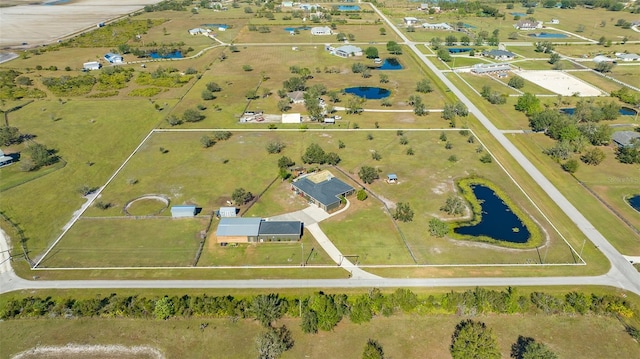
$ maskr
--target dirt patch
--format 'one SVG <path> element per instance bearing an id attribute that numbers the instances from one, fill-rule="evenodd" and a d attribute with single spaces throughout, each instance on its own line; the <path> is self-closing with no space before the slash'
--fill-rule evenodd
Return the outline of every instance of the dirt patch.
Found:
<path id="1" fill-rule="evenodd" d="M 145 346 L 138 346 L 128 347 L 120 345 L 87 345 L 69 344 L 65 346 L 46 346 L 29 349 L 12 357 L 12 359 L 82 359 L 88 358 L 93 359 L 164 359 L 165 357 L 160 351 L 154 348 Z"/>

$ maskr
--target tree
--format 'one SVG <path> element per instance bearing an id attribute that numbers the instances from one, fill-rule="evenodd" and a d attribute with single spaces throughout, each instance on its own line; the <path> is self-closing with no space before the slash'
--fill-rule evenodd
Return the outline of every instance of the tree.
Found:
<path id="1" fill-rule="evenodd" d="M 445 42 L 446 46 L 454 46 L 456 43 L 458 39 L 453 35 L 449 35 L 445 38 Z"/>
<path id="2" fill-rule="evenodd" d="M 362 359 L 384 359 L 384 352 L 382 346 L 375 340 L 371 339 L 370 338 L 365 346 L 362 356 Z"/>
<path id="3" fill-rule="evenodd" d="M 509 86 L 514 88 L 517 89 L 521 89 L 525 84 L 524 79 L 521 77 L 516 75 L 511 78 L 508 83 Z"/>
<path id="4" fill-rule="evenodd" d="M 270 327 L 272 322 L 282 317 L 286 309 L 285 306 L 285 302 L 278 295 L 279 294 L 272 294 L 265 295 L 255 295 L 251 304 L 250 311 L 255 319 L 261 323 L 265 327 Z"/>
<path id="5" fill-rule="evenodd" d="M 357 297 L 355 302 L 352 306 L 349 314 L 349 318 L 352 323 L 359 324 L 369 322 L 373 317 L 373 313 L 371 309 L 370 297 L 366 293 Z"/>
<path id="6" fill-rule="evenodd" d="M 54 155 L 55 151 L 48 148 L 45 145 L 37 143 L 30 143 L 25 150 L 26 154 L 30 156 L 33 166 L 31 169 L 35 169 L 53 164 L 57 161 L 57 156 Z"/>
<path id="7" fill-rule="evenodd" d="M 309 308 L 317 314 L 318 322 L 318 329 L 328 331 L 332 329 L 341 321 L 344 310 L 341 304 L 336 302 L 337 297 L 333 295 L 327 295 L 322 293 L 318 293 L 309 298 Z"/>
<path id="8" fill-rule="evenodd" d="M 258 359 L 277 359 L 286 351 L 290 349 L 294 346 L 294 342 L 291 336 L 291 332 L 284 326 L 277 328 L 268 327 L 267 330 L 263 332 L 256 337 L 256 345 L 258 352 Z"/>
<path id="9" fill-rule="evenodd" d="M 484 323 L 469 319 L 462 321 L 457 325 L 453 335 L 450 350 L 453 359 L 499 359 L 501 356 L 496 338 L 493 334 L 491 329 L 488 329 Z"/>
<path id="10" fill-rule="evenodd" d="M 285 168 L 285 169 L 295 165 L 295 162 L 291 159 L 289 157 L 283 156 L 278 160 L 278 167 L 281 168 Z"/>
<path id="11" fill-rule="evenodd" d="M 439 209 L 450 215 L 463 215 L 465 207 L 464 202 L 461 198 L 457 196 L 452 194 L 447 199 L 444 205 Z"/>
<path id="12" fill-rule="evenodd" d="M 253 199 L 253 196 L 251 192 L 247 192 L 244 188 L 236 188 L 232 194 L 231 198 L 232 198 L 233 202 L 239 205 L 243 205 Z"/>
<path id="13" fill-rule="evenodd" d="M 597 71 L 603 73 L 611 72 L 611 71 L 614 66 L 614 62 L 602 61 L 598 63 L 597 62 L 595 69 Z"/>
<path id="14" fill-rule="evenodd" d="M 213 139 L 206 135 L 203 135 L 200 140 L 200 142 L 203 147 L 204 148 L 208 148 L 214 145 L 215 143 L 215 141 Z"/>
<path id="15" fill-rule="evenodd" d="M 212 92 L 206 89 L 202 91 L 201 95 L 202 99 L 206 101 L 215 99 L 216 97 Z"/>
<path id="16" fill-rule="evenodd" d="M 464 35 L 462 37 L 461 35 L 460 41 L 461 45 L 466 46 L 468 46 L 469 45 L 471 41 L 469 37 L 470 36 Z"/>
<path id="17" fill-rule="evenodd" d="M 358 174 L 360 178 L 364 183 L 369 184 L 373 183 L 373 181 L 379 178 L 378 171 L 374 168 L 370 166 L 362 166 L 359 171 Z"/>
<path id="18" fill-rule="evenodd" d="M 290 107 L 291 102 L 289 98 L 282 98 L 284 99 L 280 99 L 277 104 L 278 110 L 282 112 L 285 112 L 291 109 L 291 105 Z"/>
<path id="19" fill-rule="evenodd" d="M 172 301 L 167 295 L 155 301 L 154 309 L 153 313 L 155 318 L 161 320 L 165 320 L 175 314 L 174 306 Z"/>
<path id="20" fill-rule="evenodd" d="M 395 55 L 399 55 L 402 54 L 402 47 L 397 42 L 393 41 L 388 41 L 386 47 L 388 52 Z"/>
<path id="21" fill-rule="evenodd" d="M 277 141 L 275 141 L 268 144 L 267 143 L 266 149 L 269 154 L 276 154 L 281 152 L 286 146 L 284 143 Z"/>
<path id="22" fill-rule="evenodd" d="M 347 40 L 347 37 L 345 33 L 341 32 L 336 35 L 336 38 L 338 42 L 342 42 Z"/>
<path id="23" fill-rule="evenodd" d="M 304 91 L 306 88 L 306 79 L 302 77 L 292 77 L 283 82 L 283 87 L 286 92 L 300 91 Z"/>
<path id="24" fill-rule="evenodd" d="M 527 337 L 519 336 L 516 342 L 511 347 L 511 358 L 516 359 L 556 359 L 559 357 L 545 345 L 541 343 L 536 342 L 533 338 Z"/>
<path id="25" fill-rule="evenodd" d="M 197 122 L 203 120 L 205 116 L 200 113 L 197 109 L 186 109 L 182 116 L 182 121 L 185 122 Z"/>
<path id="26" fill-rule="evenodd" d="M 325 164 L 325 152 L 317 143 L 313 143 L 308 146 L 303 155 L 302 158 L 303 163 L 308 164 L 316 163 L 321 164 Z"/>
<path id="27" fill-rule="evenodd" d="M 435 50 L 439 49 L 442 43 L 442 41 L 439 37 L 435 37 L 430 40 L 431 47 Z"/>
<path id="28" fill-rule="evenodd" d="M 210 82 L 206 84 L 206 89 L 212 92 L 219 92 L 222 90 L 220 86 L 216 83 L 214 82 Z"/>
<path id="29" fill-rule="evenodd" d="M 370 59 L 379 57 L 378 56 L 378 49 L 374 47 L 368 47 L 365 49 L 365 53 L 366 57 Z"/>
<path id="30" fill-rule="evenodd" d="M 533 115 L 541 111 L 542 107 L 538 98 L 533 94 L 527 92 L 518 98 L 518 101 L 514 108 L 517 110 L 523 112 L 528 116 Z"/>
<path id="31" fill-rule="evenodd" d="M 554 48 L 554 44 L 548 41 L 543 41 L 541 42 L 536 42 L 535 45 L 535 51 L 537 52 L 548 53 L 552 53 Z"/>
<path id="32" fill-rule="evenodd" d="M 416 91 L 422 93 L 428 93 L 433 91 L 431 85 L 430 81 L 428 79 L 424 78 L 417 83 L 416 87 Z"/>
<path id="33" fill-rule="evenodd" d="M 480 161 L 483 163 L 491 163 L 493 161 L 491 155 L 487 153 L 486 153 L 480 157 Z"/>
<path id="34" fill-rule="evenodd" d="M 616 151 L 616 157 L 621 163 L 630 164 L 640 164 L 640 143 L 636 142 L 632 142 L 630 145 L 618 147 Z"/>
<path id="35" fill-rule="evenodd" d="M 301 324 L 301 328 L 304 333 L 318 333 L 318 317 L 316 312 L 312 310 L 305 306 L 305 308 L 302 313 Z"/>
<path id="36" fill-rule="evenodd" d="M 356 197 L 359 201 L 363 201 L 367 199 L 368 197 L 368 195 L 365 189 L 361 189 L 356 192 Z"/>
<path id="37" fill-rule="evenodd" d="M 573 174 L 574 173 L 578 170 L 579 164 L 579 163 L 577 160 L 573 159 L 568 159 L 563 165 L 562 163 L 562 168 L 566 171 Z"/>
<path id="38" fill-rule="evenodd" d="M 305 107 L 310 118 L 314 121 L 318 121 L 322 119 L 324 115 L 323 114 L 323 109 L 321 105 L 320 100 L 319 94 L 314 91 L 310 90 L 304 94 L 304 101 Z"/>
<path id="39" fill-rule="evenodd" d="M 448 234 L 450 229 L 448 224 L 434 217 L 429 222 L 429 229 L 430 235 L 436 237 L 441 238 L 447 235 Z"/>
<path id="40" fill-rule="evenodd" d="M 557 53 L 553 53 L 550 55 L 550 59 L 547 61 L 551 64 L 556 64 L 561 58 L 559 54 Z"/>
<path id="41" fill-rule="evenodd" d="M 451 54 L 449 52 L 446 48 L 440 48 L 439 50 L 438 48 L 437 54 L 438 58 L 444 62 L 451 62 L 452 60 Z"/>
<path id="42" fill-rule="evenodd" d="M 346 112 L 349 114 L 357 114 L 361 112 L 362 112 L 363 106 L 364 102 L 365 104 L 365 99 L 354 95 L 352 95 L 348 97 L 347 102 L 347 107 Z"/>
<path id="43" fill-rule="evenodd" d="M 21 143 L 21 137 L 18 127 L 2 126 L 0 129 L 0 144 L 7 146 L 14 144 Z"/>
<path id="44" fill-rule="evenodd" d="M 399 202 L 396 207 L 396 209 L 393 215 L 391 216 L 396 220 L 398 220 L 404 222 L 409 222 L 413 220 L 414 214 L 413 210 L 410 207 L 409 203 Z"/>

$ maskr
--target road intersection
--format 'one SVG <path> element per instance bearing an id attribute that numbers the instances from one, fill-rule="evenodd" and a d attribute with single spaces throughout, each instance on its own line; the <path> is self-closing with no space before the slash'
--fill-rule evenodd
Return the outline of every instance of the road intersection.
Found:
<path id="1" fill-rule="evenodd" d="M 385 287 L 463 287 L 486 286 L 526 286 L 593 285 L 617 287 L 640 295 L 640 275 L 630 262 L 611 245 L 606 239 L 507 138 L 432 62 L 417 47 L 418 43 L 410 41 L 377 7 L 371 5 L 374 10 L 417 56 L 458 98 L 491 134 L 522 167 L 584 234 L 610 261 L 611 267 L 607 274 L 598 276 L 544 277 L 492 277 L 425 279 L 419 278 L 382 278 L 366 275 L 361 269 L 357 269 L 358 275 L 343 279 L 259 279 L 237 280 L 28 280 L 18 277 L 10 266 L 9 250 L 6 235 L 0 231 L 0 294 L 20 290 L 49 289 L 111 289 L 130 288 L 149 289 L 154 288 L 171 289 L 236 288 L 274 289 L 289 288 L 350 288 Z"/>

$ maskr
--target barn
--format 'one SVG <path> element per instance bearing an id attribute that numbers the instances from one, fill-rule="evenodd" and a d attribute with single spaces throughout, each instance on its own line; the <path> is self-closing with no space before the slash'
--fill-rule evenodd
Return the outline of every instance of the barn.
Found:
<path id="1" fill-rule="evenodd" d="M 238 243 L 257 242 L 258 238 L 259 230 L 262 219 L 258 218 L 225 217 L 221 218 L 216 233 L 218 243 Z"/>
<path id="2" fill-rule="evenodd" d="M 171 210 L 172 218 L 187 218 L 194 217 L 196 213 L 196 206 L 194 205 L 176 205 L 171 207 Z"/>

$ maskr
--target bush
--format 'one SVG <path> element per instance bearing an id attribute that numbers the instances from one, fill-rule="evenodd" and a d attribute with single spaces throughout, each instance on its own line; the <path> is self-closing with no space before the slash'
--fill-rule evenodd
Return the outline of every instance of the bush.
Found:
<path id="1" fill-rule="evenodd" d="M 277 154 L 281 152 L 286 146 L 284 143 L 276 141 L 277 142 L 269 142 L 271 143 L 267 144 L 266 149 L 269 154 Z"/>
<path id="2" fill-rule="evenodd" d="M 441 238 L 445 236 L 449 233 L 450 229 L 448 224 L 434 217 L 429 222 L 429 231 L 430 235 L 436 237 Z"/>
<path id="3" fill-rule="evenodd" d="M 357 191 L 357 195 L 356 196 L 359 201 L 363 201 L 367 199 L 368 197 L 368 195 L 366 191 L 367 190 L 361 189 Z"/>
<path id="4" fill-rule="evenodd" d="M 397 205 L 396 210 L 393 215 L 392 214 L 393 219 L 404 222 L 409 222 L 413 220 L 414 214 L 413 210 L 410 207 L 409 203 L 407 203 L 399 202 Z"/>
<path id="5" fill-rule="evenodd" d="M 566 171 L 573 174 L 574 173 L 578 170 L 579 164 L 579 163 L 577 160 L 573 159 L 568 159 L 562 166 L 562 168 Z"/>

